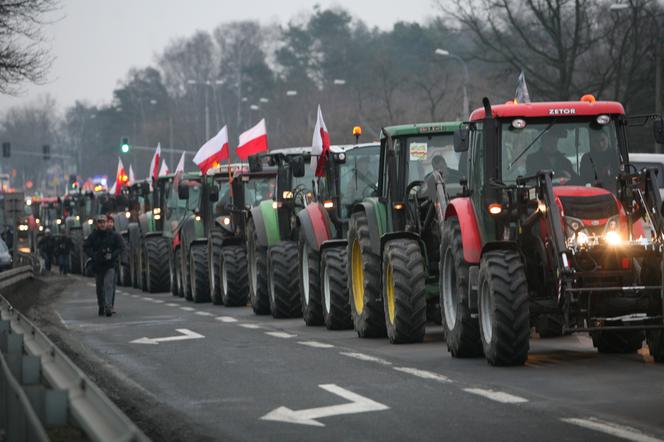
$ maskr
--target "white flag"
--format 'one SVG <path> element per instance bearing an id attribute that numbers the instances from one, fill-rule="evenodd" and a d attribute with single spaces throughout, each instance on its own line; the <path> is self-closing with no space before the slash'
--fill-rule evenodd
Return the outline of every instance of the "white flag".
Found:
<path id="1" fill-rule="evenodd" d="M 183 152 L 178 163 L 174 173 L 176 174 L 182 172 L 184 172 L 185 162 L 185 152 Z"/>
<path id="2" fill-rule="evenodd" d="M 164 176 L 169 174 L 169 170 L 165 160 L 164 160 L 161 165 L 161 167 L 159 171 L 159 175 L 157 176 Z"/>

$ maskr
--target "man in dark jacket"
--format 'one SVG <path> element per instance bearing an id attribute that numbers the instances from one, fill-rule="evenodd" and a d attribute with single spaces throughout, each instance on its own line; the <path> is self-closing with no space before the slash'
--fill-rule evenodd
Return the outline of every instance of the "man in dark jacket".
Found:
<path id="1" fill-rule="evenodd" d="M 39 241 L 37 246 L 40 253 L 45 261 L 45 270 L 50 272 L 54 254 L 55 250 L 55 239 L 51 233 L 50 229 L 46 229 L 43 237 Z"/>
<path id="2" fill-rule="evenodd" d="M 57 237 L 56 240 L 55 252 L 61 275 L 67 275 L 70 271 L 70 255 L 74 248 L 73 242 L 69 236 L 63 234 Z"/>
<path id="3" fill-rule="evenodd" d="M 85 252 L 92 258 L 96 277 L 96 289 L 99 309 L 98 312 L 99 316 L 105 315 L 111 317 L 113 306 L 113 295 L 115 280 L 115 271 L 116 263 L 124 248 L 122 237 L 118 233 L 113 230 L 108 228 L 108 224 L 106 215 L 101 215 L 96 217 L 96 228 L 87 238 L 84 245 Z"/>

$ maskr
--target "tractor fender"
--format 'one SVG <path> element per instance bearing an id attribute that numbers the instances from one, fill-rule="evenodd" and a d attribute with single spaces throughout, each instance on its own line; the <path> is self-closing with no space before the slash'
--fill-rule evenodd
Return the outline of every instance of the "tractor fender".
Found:
<path id="1" fill-rule="evenodd" d="M 413 240 L 417 242 L 420 248 L 425 263 L 428 263 L 428 258 L 425 245 L 421 238 L 419 234 L 413 232 L 403 231 L 396 232 L 392 232 L 381 235 L 380 242 L 381 258 L 385 247 L 385 244 L 389 241 L 397 239 L 409 239 Z"/>
<path id="2" fill-rule="evenodd" d="M 474 209 L 471 200 L 466 197 L 452 199 L 447 206 L 445 213 L 445 220 L 452 217 L 457 217 L 461 230 L 464 255 L 464 260 L 469 264 L 479 264 L 482 251 L 481 238 Z"/>
<path id="3" fill-rule="evenodd" d="M 348 242 L 347 239 L 331 239 L 323 242 L 320 247 L 320 251 L 321 253 L 326 249 L 338 247 L 343 247 L 343 248 L 347 247 Z"/>
<path id="4" fill-rule="evenodd" d="M 382 209 L 376 198 L 375 202 L 366 200 L 354 206 L 351 213 L 355 213 L 363 211 L 366 214 L 368 223 L 372 253 L 380 256 L 382 252 L 381 236 L 385 230 L 385 214 L 379 220 L 379 215 L 378 211 Z"/>
<path id="5" fill-rule="evenodd" d="M 198 245 L 200 244 L 207 245 L 208 241 L 209 240 L 205 237 L 206 238 L 199 238 L 192 240 L 189 246 L 190 249 L 193 245 Z"/>
<path id="6" fill-rule="evenodd" d="M 515 250 L 521 254 L 521 249 L 519 245 L 516 241 L 509 241 L 502 240 L 498 241 L 491 241 L 486 243 L 482 248 L 481 254 L 483 255 L 489 251 L 498 250 Z"/>
<path id="7" fill-rule="evenodd" d="M 301 229 L 303 229 L 308 246 L 312 249 L 318 251 L 320 250 L 320 245 L 331 237 L 331 233 L 329 227 L 330 223 L 325 210 L 320 203 L 311 203 L 301 210 L 297 215 Z"/>
<path id="8" fill-rule="evenodd" d="M 272 208 L 272 200 L 267 200 L 261 202 L 258 206 L 251 209 L 251 218 L 253 219 L 256 230 L 258 246 L 263 247 L 268 247 L 277 244 L 280 240 L 279 227 L 277 217 L 276 209 Z"/>
<path id="9" fill-rule="evenodd" d="M 222 244 L 221 242 L 222 247 L 234 245 L 238 245 L 243 246 L 245 245 L 245 239 L 241 237 L 235 236 L 224 236 L 222 240 Z"/>
<path id="10" fill-rule="evenodd" d="M 146 237 L 162 236 L 162 232 L 154 232 L 154 231 L 152 232 L 145 233 L 144 232 L 143 237 L 148 238 Z"/>

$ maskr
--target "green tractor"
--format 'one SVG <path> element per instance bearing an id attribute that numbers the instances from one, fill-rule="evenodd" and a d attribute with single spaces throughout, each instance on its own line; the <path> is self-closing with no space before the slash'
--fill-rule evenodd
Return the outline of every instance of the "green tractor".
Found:
<path id="1" fill-rule="evenodd" d="M 325 164 L 325 175 L 317 180 L 317 188 L 312 201 L 298 213 L 298 220 L 300 225 L 298 247 L 301 298 L 303 317 L 306 324 L 310 326 L 325 324 L 328 329 L 345 329 L 353 327 L 348 292 L 346 268 L 347 231 L 351 208 L 365 198 L 375 195 L 377 188 L 380 147 L 377 143 L 343 146 L 331 146 L 329 157 Z"/>
<path id="2" fill-rule="evenodd" d="M 245 230 L 251 209 L 258 206 L 262 201 L 271 200 L 275 189 L 276 168 L 267 169 L 252 173 L 245 167 L 237 167 L 233 172 L 232 179 L 228 188 L 228 171 L 223 167 L 205 179 L 218 188 L 220 198 L 209 213 L 213 220 L 205 224 L 211 226 L 208 230 L 208 257 L 210 284 L 210 292 L 213 303 L 229 306 L 245 306 L 249 298 L 248 266 L 246 248 L 246 234 Z"/>
<path id="3" fill-rule="evenodd" d="M 85 260 L 83 249 L 84 238 L 82 228 L 83 224 L 88 217 L 88 204 L 90 197 L 90 193 L 77 191 L 66 195 L 63 199 L 63 218 L 61 224 L 64 224 L 63 229 L 65 235 L 69 236 L 73 243 L 73 247 L 70 256 L 70 269 L 73 274 L 84 274 Z"/>
<path id="4" fill-rule="evenodd" d="M 113 212 L 111 214 L 114 221 L 114 228 L 123 238 L 125 245 L 124 251 L 120 258 L 117 277 L 118 281 L 118 285 L 130 287 L 134 285 L 136 272 L 134 272 L 135 246 L 138 242 L 140 230 L 138 225 L 138 221 L 140 214 L 146 212 L 145 205 L 147 199 L 143 195 L 149 193 L 149 184 L 147 180 L 143 180 L 126 186 L 122 188 L 121 194 L 114 197 L 115 201 Z"/>
<path id="5" fill-rule="evenodd" d="M 272 200 L 262 201 L 250 211 L 246 229 L 246 246 L 249 268 L 249 284 L 250 302 L 255 313 L 260 315 L 271 313 L 274 318 L 288 318 L 302 316 L 302 310 L 299 289 L 298 251 L 299 229 L 297 213 L 305 207 L 312 198 L 314 176 L 310 168 L 305 164 L 310 160 L 311 148 L 285 148 L 249 157 L 249 165 L 252 173 L 259 172 L 265 163 L 269 166 L 277 166 L 276 190 Z"/>
<path id="6" fill-rule="evenodd" d="M 415 124 L 387 127 L 382 130 L 379 174 L 376 196 L 370 196 L 352 207 L 347 238 L 347 271 L 350 279 L 349 286 L 351 311 L 355 329 L 359 337 L 381 337 L 387 335 L 391 343 L 422 342 L 427 318 L 438 321 L 438 268 L 440 232 L 438 213 L 441 207 L 445 207 L 447 198 L 461 191 L 461 167 L 464 161 L 454 150 L 453 136 L 461 124 L 456 122 L 440 123 Z"/>
<path id="7" fill-rule="evenodd" d="M 441 299 L 448 350 L 456 357 L 485 356 L 491 365 L 521 365 L 528 359 L 530 328 L 543 318 L 558 318 L 562 333 L 589 332 L 599 353 L 628 353 L 638 351 L 645 337 L 656 362 L 664 362 L 664 328 L 662 290 L 662 255 L 664 248 L 664 220 L 655 169 L 638 169 L 628 161 L 627 127 L 636 120 L 626 117 L 621 103 L 597 101 L 591 96 L 583 96 L 580 101 L 492 105 L 484 98 L 483 107 L 472 112 L 468 126 L 457 133 L 455 151 L 469 156 L 467 178 L 461 197 L 451 200 L 443 212 L 443 233 L 440 245 Z M 653 120 L 657 142 L 664 142 L 664 127 L 661 116 L 646 116 L 640 120 Z"/>

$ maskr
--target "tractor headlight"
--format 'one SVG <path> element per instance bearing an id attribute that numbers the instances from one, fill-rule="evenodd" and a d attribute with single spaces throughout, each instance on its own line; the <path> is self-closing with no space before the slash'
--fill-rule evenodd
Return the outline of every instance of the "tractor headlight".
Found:
<path id="1" fill-rule="evenodd" d="M 92 225 L 94 221 L 91 219 L 90 219 L 87 221 L 89 225 Z"/>
<path id="2" fill-rule="evenodd" d="M 225 226 L 227 226 L 231 224 L 231 220 L 230 217 L 226 216 L 225 216 L 223 217 L 222 218 L 222 224 Z"/>
<path id="3" fill-rule="evenodd" d="M 131 212 L 130 211 L 126 211 L 125 214 L 125 216 L 128 220 L 131 216 Z"/>
<path id="4" fill-rule="evenodd" d="M 75 217 L 76 221 L 80 221 L 80 216 L 78 215 Z"/>
<path id="5" fill-rule="evenodd" d="M 155 214 L 153 218 L 155 219 L 153 220 L 159 220 L 161 219 L 161 215 L 157 214 Z"/>
<path id="6" fill-rule="evenodd" d="M 292 199 L 293 197 L 293 192 L 291 191 L 283 191 L 282 194 L 283 199 Z"/>
<path id="7" fill-rule="evenodd" d="M 589 243 L 589 239 L 588 235 L 584 232 L 581 231 L 576 234 L 576 242 L 578 246 L 584 246 L 588 244 Z"/>
<path id="8" fill-rule="evenodd" d="M 157 207 L 153 209 L 153 214 L 155 215 L 159 215 L 161 213 L 161 209 L 158 207 Z"/>
<path id="9" fill-rule="evenodd" d="M 57 225 L 61 225 L 62 224 L 62 220 L 60 219 L 56 219 L 56 223 Z"/>
<path id="10" fill-rule="evenodd" d="M 622 240 L 618 232 L 612 230 L 607 232 L 604 238 L 607 243 L 612 246 L 616 246 L 621 244 Z"/>

